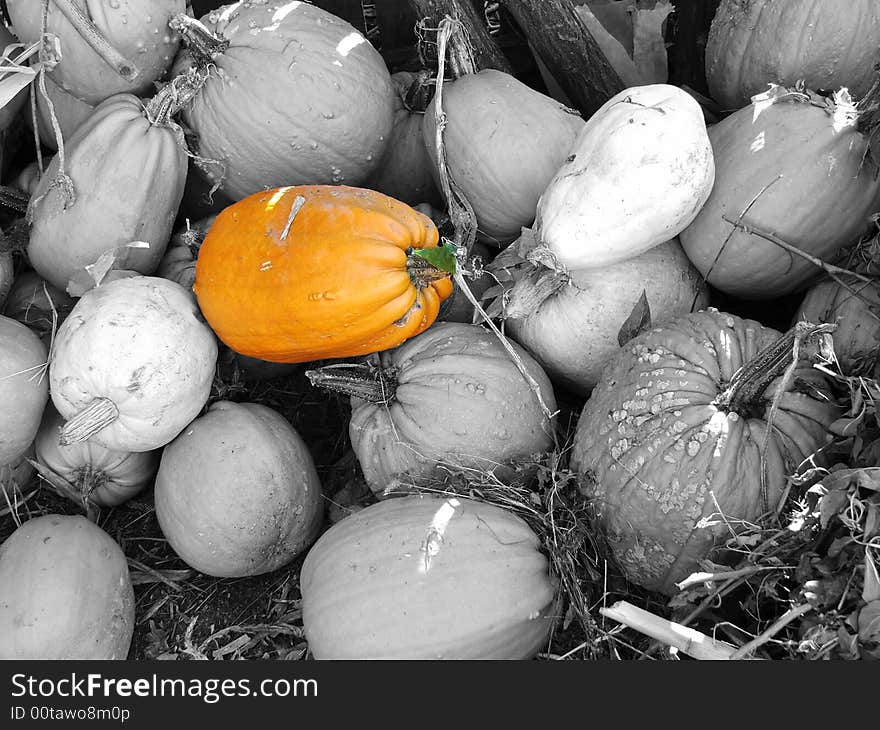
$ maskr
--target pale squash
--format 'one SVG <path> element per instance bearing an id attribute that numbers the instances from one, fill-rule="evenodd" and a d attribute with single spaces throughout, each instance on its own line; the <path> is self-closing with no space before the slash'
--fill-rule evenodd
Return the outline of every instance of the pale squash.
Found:
<path id="1" fill-rule="evenodd" d="M 183 36 L 185 47 L 174 64 L 173 73 L 180 74 L 196 68 L 206 79 L 203 89 L 183 112 L 183 119 L 196 136 L 204 173 L 235 201 L 265 189 L 285 185 L 324 184 L 361 185 L 377 167 L 385 151 L 391 130 L 395 94 L 387 68 L 379 52 L 348 22 L 310 3 L 269 0 L 224 5 L 198 20 L 178 15 L 173 24 Z"/>
<path id="2" fill-rule="evenodd" d="M 156 277 L 139 276 L 109 281 L 83 294 L 56 334 L 49 371 L 52 402 L 67 422 L 61 433 L 62 443 L 71 444 L 90 438 L 103 447 L 118 451 L 149 451 L 166 445 L 199 413 L 208 399 L 215 371 L 218 350 L 215 336 L 201 318 L 193 295 L 171 281 Z"/>
<path id="3" fill-rule="evenodd" d="M 158 522 L 170 545 L 187 564 L 208 575 L 228 577 L 250 576 L 273 571 L 290 562 L 316 539 L 324 517 L 321 485 L 311 456 L 301 437 L 279 413 L 263 405 L 222 401 L 213 403 L 206 413 L 190 423 L 178 437 L 165 447 L 155 485 L 155 505 Z"/>
<path id="4" fill-rule="evenodd" d="M 116 451 L 105 448 L 92 439 L 68 445 L 61 445 L 58 438 L 65 421 L 51 404 L 46 409 L 42 423 L 34 442 L 35 458 L 42 466 L 68 482 L 81 496 L 84 504 L 90 502 L 103 507 L 112 507 L 121 505 L 141 492 L 151 484 L 158 468 L 160 455 L 158 451 L 140 452 Z"/>
<path id="5" fill-rule="evenodd" d="M 813 257 L 830 260 L 844 247 L 854 244 L 871 226 L 870 218 L 880 207 L 880 183 L 875 164 L 868 157 L 868 131 L 861 129 L 863 117 L 844 91 L 830 101 L 816 95 L 778 89 L 712 126 L 709 131 L 716 167 L 715 185 L 707 202 L 679 238 L 686 253 L 708 283 L 728 294 L 745 299 L 771 299 L 802 289 L 820 271 L 811 261 L 782 247 L 786 243 Z M 781 240 L 783 245 L 768 240 L 749 230 L 749 225 Z"/>
<path id="6" fill-rule="evenodd" d="M 300 576 L 304 628 L 310 651 L 316 659 L 531 659 L 546 645 L 556 612 L 557 583 L 535 533 L 520 517 L 500 507 L 470 499 L 411 496 L 379 502 L 341 520 L 320 537 L 306 557 Z"/>
<path id="7" fill-rule="evenodd" d="M 35 333 L 24 325 L 6 316 L 0 316 L 0 418 L 0 464 L 8 464 L 18 459 L 33 442 L 48 399 L 49 380 L 46 374 L 47 348 Z"/>
<path id="8" fill-rule="evenodd" d="M 46 30 L 59 38 L 62 50 L 62 60 L 50 73 L 50 77 L 66 92 L 91 104 L 96 104 L 116 93 L 145 93 L 151 90 L 154 82 L 161 78 L 170 67 L 179 46 L 179 37 L 168 27 L 171 16 L 185 11 L 186 0 L 73 0 L 118 52 L 135 66 L 127 78 L 105 62 L 54 2 L 49 2 Z M 40 39 L 43 2 L 32 0 L 6 0 L 10 19 L 20 39 L 29 44 Z"/>
<path id="9" fill-rule="evenodd" d="M 561 266 L 572 270 L 603 267 L 623 261 L 677 236 L 695 217 L 713 189 L 715 166 L 701 108 L 687 92 L 666 83 L 627 88 L 606 102 L 587 122 L 565 160 L 540 197 L 534 228 L 538 237 Z"/>
<path id="10" fill-rule="evenodd" d="M 734 110 L 748 105 L 753 95 L 766 91 L 770 83 L 791 86 L 802 81 L 808 88 L 834 90 L 845 86 L 857 98 L 866 93 L 872 85 L 875 74 L 874 65 L 880 58 L 880 7 L 872 0 L 721 0 L 710 28 L 705 50 L 706 74 L 710 95 L 724 108 Z"/>
<path id="11" fill-rule="evenodd" d="M 65 171 L 72 183 L 72 195 L 59 176 L 61 158 L 57 154 L 40 180 L 29 204 L 28 216 L 31 226 L 27 255 L 34 269 L 56 287 L 66 291 L 70 281 L 102 256 L 117 252 L 114 268 L 131 270 L 146 274 L 154 272 L 167 246 L 176 212 L 181 200 L 187 169 L 187 155 L 179 128 L 172 120 L 174 87 L 168 86 L 145 105 L 137 97 L 127 94 L 117 95 L 105 100 L 67 142 L 65 149 Z M 129 247 L 131 242 L 144 242 L 145 247 Z"/>
<path id="12" fill-rule="evenodd" d="M 23 523 L 0 547 L 0 658 L 22 660 L 122 660 L 127 658 L 135 624 L 135 599 L 126 558 L 121 548 L 106 532 L 82 516 L 64 516 L 51 514 L 33 518 Z"/>
<path id="13" fill-rule="evenodd" d="M 306 373 L 314 384 L 335 389 L 353 395 L 349 437 L 367 483 L 376 495 L 382 497 L 387 489 L 400 488 L 441 471 L 445 467 L 471 469 L 507 474 L 506 466 L 550 449 L 554 441 L 555 420 L 544 413 L 538 398 L 494 334 L 477 325 L 441 322 L 401 346 L 379 355 L 379 364 L 342 368 L 331 366 Z M 527 372 L 533 378 L 550 413 L 557 409 L 552 386 L 540 365 L 521 347 L 512 343 Z"/>
<path id="14" fill-rule="evenodd" d="M 511 75 L 494 69 L 487 69 L 474 74 L 467 74 L 443 85 L 442 103 L 446 121 L 443 133 L 447 167 L 450 175 L 474 209 L 480 238 L 496 246 L 509 242 L 518 236 L 522 227 L 531 225 L 534 220 L 538 199 L 571 152 L 577 136 L 585 127 L 584 121 L 577 113 L 551 98 L 532 89 Z M 424 114 L 422 128 L 425 146 L 432 160 L 435 179 L 439 181 L 436 140 L 436 96 Z"/>
<path id="15" fill-rule="evenodd" d="M 505 331 L 535 357 L 553 381 L 580 395 L 587 395 L 595 385 L 607 361 L 619 350 L 621 331 L 635 311 L 650 326 L 704 307 L 708 304 L 708 295 L 695 268 L 690 263 L 676 239 L 657 246 L 628 260 L 602 268 L 572 271 L 570 279 L 531 311 L 519 312 L 505 320 Z M 513 287 L 511 295 L 516 296 L 520 288 L 533 286 L 531 279 L 525 274 Z"/>

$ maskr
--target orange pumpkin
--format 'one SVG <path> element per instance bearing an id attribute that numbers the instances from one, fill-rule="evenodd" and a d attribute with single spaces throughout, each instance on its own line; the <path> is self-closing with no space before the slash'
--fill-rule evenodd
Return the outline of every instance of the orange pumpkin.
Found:
<path id="1" fill-rule="evenodd" d="M 423 256 L 429 249 L 439 249 L 439 234 L 431 219 L 396 200 L 375 191 L 345 186 L 299 186 L 278 188 L 254 194 L 224 209 L 211 226 L 199 250 L 194 288 L 203 315 L 221 340 L 237 353 L 273 362 L 307 362 L 321 359 L 356 356 L 390 349 L 423 331 L 436 320 L 440 304 L 454 289 L 448 272 L 431 265 Z"/>

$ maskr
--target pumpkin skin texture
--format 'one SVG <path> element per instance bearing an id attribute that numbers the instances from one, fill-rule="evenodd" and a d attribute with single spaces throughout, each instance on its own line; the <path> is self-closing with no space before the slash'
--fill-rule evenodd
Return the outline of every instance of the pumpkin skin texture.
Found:
<path id="1" fill-rule="evenodd" d="M 848 375 L 871 375 L 880 352 L 880 282 L 867 283 L 844 275 L 843 280 L 848 284 L 849 289 L 830 279 L 819 281 L 808 290 L 805 297 L 793 318 L 793 322 L 801 321 L 838 323 L 838 327 L 832 334 L 835 354 L 844 373 Z"/>
<path id="2" fill-rule="evenodd" d="M 533 391 L 494 335 L 478 325 L 443 322 L 399 347 L 380 356 L 382 368 L 395 373 L 396 389 L 390 403 L 376 403 L 353 397 L 349 436 L 368 486 L 380 498 L 386 488 L 431 475 L 440 464 L 485 470 L 502 470 L 504 463 L 548 450 L 553 444 L 553 422 L 547 420 Z M 531 377 L 538 383 L 543 399 L 551 413 L 557 408 L 551 383 L 540 366 L 524 349 L 513 343 Z"/>
<path id="3" fill-rule="evenodd" d="M 579 115 L 555 100 L 530 88 L 509 74 L 493 69 L 487 69 L 474 74 L 467 74 L 443 85 L 442 102 L 447 122 L 443 132 L 449 174 L 472 206 L 477 219 L 479 238 L 497 246 L 511 241 L 519 235 L 521 228 L 533 224 L 538 199 L 570 151 L 586 123 Z M 427 107 L 422 124 L 424 143 L 433 163 L 435 181 L 439 181 L 436 152 L 436 99 Z"/>
<path id="4" fill-rule="evenodd" d="M 376 191 L 342 186 L 298 186 L 265 191 L 230 206 L 217 216 L 199 250 L 194 288 L 204 317 L 223 342 L 238 353 L 272 362 L 300 362 L 368 354 L 393 347 L 425 330 L 436 318 L 441 302 L 454 288 L 448 276 L 416 284 L 406 253 L 412 248 L 432 248 L 438 246 L 439 234 L 430 218 Z M 299 198 L 305 201 L 288 227 L 293 208 Z"/>
<path id="5" fill-rule="evenodd" d="M 711 196 L 691 224 L 681 234 L 680 239 L 686 254 L 709 283 L 729 295 L 744 299 L 767 299 L 795 292 L 817 274 L 817 268 L 810 262 L 723 219 L 724 215 L 736 222 L 746 209 L 743 222 L 772 233 L 802 251 L 822 259 L 832 257 L 843 247 L 854 243 L 870 225 L 870 216 L 880 207 L 880 178 L 875 177 L 873 164 L 866 160 L 867 138 L 857 128 L 857 123 L 844 117 L 845 106 L 838 105 L 838 113 L 832 116 L 823 107 L 797 100 L 803 97 L 789 97 L 759 106 L 755 103 L 735 112 L 709 129 L 716 165 L 716 180 Z"/>
<path id="6" fill-rule="evenodd" d="M 262 190 L 282 185 L 325 184 L 360 185 L 374 171 L 385 151 L 392 126 L 395 93 L 387 67 L 378 51 L 351 24 L 311 4 L 271 0 L 266 3 L 239 2 L 221 7 L 200 19 L 207 29 L 228 41 L 228 47 L 211 55 L 212 70 L 205 86 L 183 113 L 183 120 L 197 134 L 199 155 L 220 162 L 205 169 L 212 182 L 222 181 L 221 191 L 235 201 Z M 174 64 L 173 74 L 182 73 L 192 66 L 192 56 L 184 49 Z"/>
<path id="7" fill-rule="evenodd" d="M 179 45 L 179 38 L 168 27 L 169 20 L 174 14 L 186 12 L 186 0 L 119 0 L 113 4 L 102 0 L 77 0 L 77 4 L 117 50 L 137 67 L 139 73 L 131 80 L 126 79 L 100 57 L 54 4 L 49 4 L 46 29 L 60 38 L 64 59 L 50 72 L 50 76 L 64 91 L 94 105 L 116 93 L 146 94 L 171 65 Z M 13 26 L 22 41 L 29 44 L 39 40 L 41 29 L 42 3 L 31 0 L 8 0 L 7 5 Z"/>
<path id="8" fill-rule="evenodd" d="M 688 93 L 668 84 L 654 84 L 626 89 L 610 99 L 590 118 L 539 200 L 534 230 L 562 266 L 572 270 L 604 267 L 626 260 L 677 236 L 694 219 L 711 192 L 715 175 L 715 165 L 701 107 Z"/>
<path id="9" fill-rule="evenodd" d="M 738 109 L 748 105 L 753 95 L 766 91 L 769 83 L 791 86 L 802 80 L 807 88 L 832 90 L 845 86 L 858 99 L 869 90 L 874 77 L 873 66 L 877 60 L 880 43 L 880 7 L 872 0 L 721 0 L 710 28 L 706 46 L 706 76 L 711 96 L 725 109 Z"/>
<path id="10" fill-rule="evenodd" d="M 601 528 L 607 534 L 612 552 L 629 579 L 647 589 L 674 595 L 676 583 L 696 570 L 712 549 L 731 537 L 731 526 L 756 521 L 764 511 L 761 490 L 761 458 L 769 411 L 780 387 L 782 377 L 776 377 L 755 402 L 727 409 L 718 400 L 736 371 L 781 334 L 754 322 L 712 310 L 684 316 L 631 339 L 609 363 L 579 418 L 571 454 L 571 468 L 577 473 L 581 490 L 594 500 Z M 825 392 L 821 374 L 803 361 L 793 374 L 796 387 L 785 392 L 779 398 L 766 453 L 768 506 L 772 510 L 785 490 L 787 476 L 795 472 L 801 462 L 824 443 L 827 429 L 838 413 L 832 402 L 813 397 L 811 388 Z M 712 526 L 698 527 L 699 520 L 722 512 L 727 519 L 711 519 Z"/>
<path id="11" fill-rule="evenodd" d="M 198 414 L 207 401 L 214 375 L 218 351 L 215 337 L 200 317 L 194 297 L 177 284 L 157 277 L 138 276 L 111 281 L 86 292 L 57 331 L 49 371 L 51 397 L 59 413 L 66 419 L 79 415 L 91 404 L 107 399 L 114 405 L 119 415 L 90 436 L 99 446 L 118 451 L 150 451 L 166 445 Z"/>
<path id="12" fill-rule="evenodd" d="M 90 104 L 68 93 L 54 82 L 48 75 L 45 80 L 47 94 L 53 105 L 55 114 L 62 134 L 62 140 L 67 142 L 79 127 L 93 114 L 97 104 Z M 41 143 L 54 152 L 58 149 L 56 137 L 52 124 L 48 105 L 38 85 L 32 85 L 30 93 L 36 96 L 38 132 Z M 25 118 L 28 125 L 32 130 L 33 124 L 32 117 L 28 114 Z"/>
<path id="13" fill-rule="evenodd" d="M 391 75 L 391 79 L 395 89 L 393 123 L 385 153 L 381 161 L 365 186 L 378 191 L 410 205 L 425 203 L 436 205 L 442 204 L 442 198 L 434 179 L 433 164 L 422 138 L 422 123 L 424 112 L 407 107 L 407 98 L 412 86 L 420 83 L 420 74 L 402 71 Z"/>
<path id="14" fill-rule="evenodd" d="M 55 287 L 33 271 L 21 271 L 14 280 L 5 304 L 4 314 L 9 317 L 27 326 L 39 335 L 48 349 L 54 327 L 61 324 L 74 306 L 75 300 L 66 293 Z"/>
<path id="15" fill-rule="evenodd" d="M 708 297 L 701 284 L 698 274 L 685 255 L 677 239 L 655 247 L 628 260 L 599 269 L 572 271 L 570 283 L 545 300 L 532 313 L 506 320 L 506 332 L 530 352 L 541 364 L 554 383 L 562 384 L 575 393 L 586 396 L 596 384 L 607 360 L 619 350 L 618 333 L 645 292 L 652 322 L 656 323 L 704 308 L 708 303 Z"/>
<path id="16" fill-rule="evenodd" d="M 46 409 L 42 423 L 34 442 L 36 461 L 67 481 L 82 494 L 83 500 L 88 500 L 102 507 L 113 507 L 123 504 L 144 490 L 151 483 L 158 468 L 159 451 L 141 452 L 111 451 L 90 439 L 85 441 L 64 446 L 59 444 L 59 436 L 64 420 L 51 404 Z"/>
<path id="17" fill-rule="evenodd" d="M 528 659 L 534 657 L 548 640 L 555 608 L 556 582 L 534 532 L 518 516 L 500 507 L 467 499 L 408 496 L 377 503 L 341 520 L 322 535 L 306 556 L 301 573 L 303 623 L 310 651 L 316 659 Z"/>
<path id="18" fill-rule="evenodd" d="M 14 271 L 12 254 L 8 251 L 0 251 L 0 310 L 2 310 L 14 282 Z"/>
<path id="19" fill-rule="evenodd" d="M 62 187 L 52 184 L 59 171 L 60 159 L 56 156 L 40 180 L 28 211 L 31 227 L 27 255 L 34 269 L 59 289 L 65 290 L 74 274 L 95 263 L 101 255 L 135 241 L 148 242 L 148 248 L 126 248 L 117 260 L 116 268 L 148 274 L 154 272 L 167 246 L 176 212 L 181 200 L 187 171 L 187 158 L 172 122 L 165 125 L 151 122 L 140 99 L 128 94 L 114 96 L 100 104 L 86 122 L 81 125 L 65 146 L 66 170 L 74 184 L 76 200 L 68 206 Z"/>
<path id="20" fill-rule="evenodd" d="M 45 374 L 45 365 L 47 361 L 47 349 L 37 335 L 26 326 L 6 316 L 0 316 L 0 418 L 0 464 L 8 464 L 18 459 L 28 448 L 34 439 L 48 399 L 48 380 Z"/>
<path id="21" fill-rule="evenodd" d="M 32 447 L 19 458 L 8 464 L 0 465 L 0 504 L 12 504 L 17 497 L 21 496 L 26 488 L 30 485 L 35 474 L 35 469 L 28 460 L 34 456 Z"/>
<path id="22" fill-rule="evenodd" d="M 263 405 L 215 402 L 206 413 L 193 421 L 163 452 L 155 487 L 156 514 L 163 533 L 179 556 L 193 568 L 209 575 L 223 577 L 251 576 L 273 571 L 290 562 L 317 537 L 324 516 L 320 482 L 311 456 L 301 437 L 280 414 Z"/>
<path id="23" fill-rule="evenodd" d="M 126 660 L 134 630 L 135 598 L 125 555 L 117 543 L 103 530 L 82 516 L 45 515 L 27 520 L 0 547 L 0 659 L 47 659 Z"/>

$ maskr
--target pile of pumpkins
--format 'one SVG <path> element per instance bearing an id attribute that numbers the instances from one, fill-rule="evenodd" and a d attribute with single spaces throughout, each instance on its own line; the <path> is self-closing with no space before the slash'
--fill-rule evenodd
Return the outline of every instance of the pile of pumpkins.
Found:
<path id="1" fill-rule="evenodd" d="M 518 466 L 561 446 L 556 397 L 561 389 L 585 400 L 569 460 L 621 567 L 633 583 L 666 594 L 729 536 L 726 521 L 704 519 L 721 511 L 738 524 L 756 520 L 784 494 L 787 476 L 823 444 L 838 411 L 827 383 L 805 355 L 792 361 L 794 337 L 711 307 L 709 287 L 741 299 L 762 300 L 809 289 L 795 320 L 840 321 L 833 343 L 844 370 L 866 365 L 879 336 L 880 286 L 860 279 L 858 298 L 840 281 L 819 281 L 809 257 L 829 259 L 857 243 L 880 208 L 880 182 L 871 156 L 870 67 L 880 43 L 880 14 L 875 3 L 829 2 L 721 1 L 707 47 L 707 74 L 713 97 L 729 113 L 711 126 L 694 96 L 667 83 L 630 87 L 586 118 L 502 71 L 485 70 L 446 80 L 442 90 L 443 156 L 438 155 L 437 105 L 427 72 L 390 74 L 380 54 L 347 22 L 307 2 L 243 0 L 196 19 L 185 15 L 185 0 L 121 0 L 90 19 L 129 63 L 123 74 L 84 41 L 68 0 L 50 1 L 46 28 L 60 39 L 61 61 L 29 87 L 35 107 L 13 100 L 52 158 L 43 171 L 36 162 L 10 182 L 29 196 L 27 248 L 14 270 L 10 253 L 0 253 L 0 486 L 12 511 L 34 482 L 34 470 L 79 501 L 86 512 L 116 507 L 152 486 L 159 527 L 181 560 L 209 576 L 252 576 L 280 569 L 305 554 L 300 576 L 306 637 L 314 657 L 531 658 L 545 646 L 560 611 L 559 586 L 536 533 L 513 511 L 469 498 L 409 493 L 451 468 L 515 479 Z M 0 547 L 0 657 L 125 658 L 134 630 L 134 597 L 125 557 L 117 542 L 84 516 L 45 515 L 25 521 Z M 229 350 L 254 377 L 276 376 L 307 362 L 312 382 L 351 396 L 350 442 L 375 503 L 326 528 L 321 482 L 305 442 L 281 414 L 259 403 L 209 402 L 218 356 Z M 464 253 L 439 234 L 444 204 L 441 163 L 474 211 L 478 240 Z M 40 39 L 42 2 L 6 0 L 15 33 L 25 45 Z M 469 283 L 507 335 L 503 343 L 465 296 L 463 272 L 480 271 L 465 254 L 486 259 L 483 276 Z M 798 29 L 815 22 L 831 45 L 808 43 Z"/>

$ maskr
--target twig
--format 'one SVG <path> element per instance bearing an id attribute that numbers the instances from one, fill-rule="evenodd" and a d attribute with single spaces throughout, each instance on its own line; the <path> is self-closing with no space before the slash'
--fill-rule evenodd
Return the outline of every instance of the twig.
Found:
<path id="1" fill-rule="evenodd" d="M 711 582 L 715 583 L 741 577 L 747 577 L 759 572 L 769 570 L 776 570 L 776 566 L 748 566 L 741 569 L 714 573 L 705 573 L 707 572 L 694 573 L 684 580 L 675 584 L 681 592 L 695 585 Z"/>
<path id="2" fill-rule="evenodd" d="M 754 639 L 741 647 L 729 658 L 735 660 L 746 658 L 758 648 L 769 641 L 787 625 L 799 617 L 814 609 L 812 605 L 808 603 L 803 603 L 789 610 L 766 630 Z"/>
<path id="3" fill-rule="evenodd" d="M 684 653 L 693 658 L 703 660 L 730 660 L 738 651 L 735 646 L 715 639 L 696 630 L 662 618 L 624 601 L 619 601 L 610 608 L 600 608 L 599 612 L 603 615 L 655 639 Z"/>
<path id="4" fill-rule="evenodd" d="M 741 219 L 737 221 L 723 214 L 722 219 L 748 234 L 752 234 L 771 242 L 787 251 L 803 258 L 824 271 L 842 286 L 848 288 L 846 284 L 836 277 L 843 275 L 852 276 L 863 282 L 873 283 L 873 279 L 864 275 L 838 267 L 803 251 L 795 246 L 783 240 L 773 233 L 756 226 Z"/>

